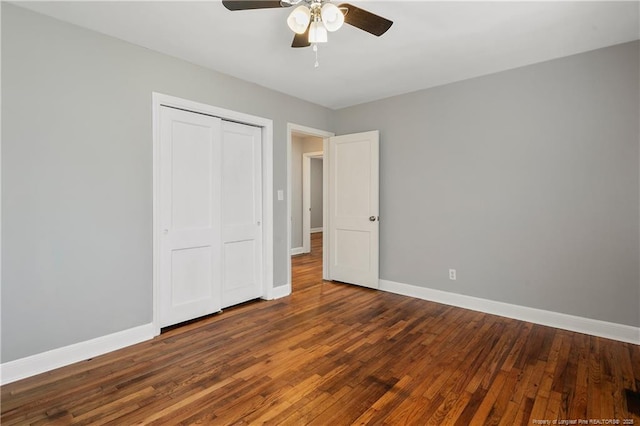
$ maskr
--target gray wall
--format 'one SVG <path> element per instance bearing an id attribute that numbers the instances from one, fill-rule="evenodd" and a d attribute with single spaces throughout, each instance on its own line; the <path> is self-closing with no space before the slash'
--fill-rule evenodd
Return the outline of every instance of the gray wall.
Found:
<path id="1" fill-rule="evenodd" d="M 274 190 L 286 188 L 286 122 L 343 133 L 381 129 L 381 278 L 390 280 L 640 327 L 639 230 L 639 43 L 626 44 L 337 111 L 330 110 L 154 52 L 2 3 L 2 363 L 151 322 L 152 177 L 151 92 L 157 91 L 274 120 Z M 286 201 L 274 200 L 274 281 L 283 286 L 287 280 Z M 458 269 L 458 281 L 447 281 L 447 269 Z"/>
<path id="2" fill-rule="evenodd" d="M 204 68 L 12 6 L 2 2 L 2 345 L 1 362 L 5 362 L 152 322 L 152 158 L 151 93 L 155 91 L 271 119 L 274 123 L 274 190 L 286 188 L 286 123 L 290 122 L 322 129 L 331 129 L 332 111 Z M 274 200 L 274 280 L 277 287 L 287 281 L 286 201 Z"/>
<path id="3" fill-rule="evenodd" d="M 310 228 L 322 228 L 323 224 L 323 160 L 319 158 L 312 158 L 310 162 L 311 163 L 310 178 L 310 206 L 311 210 L 310 219 Z"/>
<path id="4" fill-rule="evenodd" d="M 378 129 L 381 133 L 380 171 L 381 175 L 381 272 L 382 279 L 640 327 L 639 228 L 639 45 L 638 41 L 336 111 L 336 134 Z M 457 268 L 458 281 L 448 281 L 448 268 Z"/>
<path id="5" fill-rule="evenodd" d="M 303 154 L 310 152 L 319 152 L 323 150 L 323 142 L 322 138 L 294 134 L 292 137 L 291 162 L 290 166 L 291 168 L 291 249 L 300 248 L 303 246 L 302 229 L 303 225 L 302 214 L 303 205 L 302 200 L 303 184 L 302 170 Z"/>

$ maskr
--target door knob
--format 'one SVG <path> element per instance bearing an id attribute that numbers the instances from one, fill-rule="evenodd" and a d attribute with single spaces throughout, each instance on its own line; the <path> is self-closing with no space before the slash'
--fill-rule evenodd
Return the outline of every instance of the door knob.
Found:
<path id="1" fill-rule="evenodd" d="M 374 222 L 376 220 L 376 216 L 370 216 L 369 219 L 370 221 Z"/>

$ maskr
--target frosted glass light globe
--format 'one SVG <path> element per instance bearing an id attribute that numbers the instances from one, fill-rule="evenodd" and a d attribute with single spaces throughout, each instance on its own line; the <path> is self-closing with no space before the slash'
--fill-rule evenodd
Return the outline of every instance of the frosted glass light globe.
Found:
<path id="1" fill-rule="evenodd" d="M 331 3 L 325 3 L 321 9 L 321 17 L 324 24 L 327 30 L 331 32 L 336 31 L 341 28 L 344 22 L 344 16 L 341 10 L 335 5 Z"/>

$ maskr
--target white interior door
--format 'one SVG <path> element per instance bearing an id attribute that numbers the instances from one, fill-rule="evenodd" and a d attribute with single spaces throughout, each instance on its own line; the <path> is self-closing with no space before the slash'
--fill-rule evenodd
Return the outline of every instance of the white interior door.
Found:
<path id="1" fill-rule="evenodd" d="M 329 232 L 328 238 L 329 248 L 329 278 L 333 280 L 374 288 L 379 288 L 379 131 L 369 132 L 331 137 L 329 143 Z"/>
<path id="2" fill-rule="evenodd" d="M 222 124 L 222 155 L 223 159 L 222 170 L 222 253 L 223 271 L 222 307 L 226 307 L 262 296 L 262 211 L 261 128 L 225 121 Z"/>
<path id="3" fill-rule="evenodd" d="M 159 318 L 161 327 L 167 326 L 215 312 L 220 310 L 220 212 L 219 208 L 221 143 L 220 137 L 221 119 L 166 107 L 161 107 L 160 148 L 160 220 L 161 227 L 160 254 Z"/>

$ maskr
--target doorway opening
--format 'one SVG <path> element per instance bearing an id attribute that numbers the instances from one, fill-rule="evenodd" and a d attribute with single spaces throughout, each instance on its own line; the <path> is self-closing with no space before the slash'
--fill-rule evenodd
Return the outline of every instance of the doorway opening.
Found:
<path id="1" fill-rule="evenodd" d="M 294 194 L 292 187 L 294 181 L 292 169 L 300 163 L 293 155 L 294 140 L 299 134 L 302 138 L 311 137 L 322 138 L 323 166 L 323 196 L 322 275 L 318 280 L 334 280 L 379 289 L 379 134 L 378 130 L 337 136 L 332 133 L 289 124 L 287 135 L 287 208 L 289 219 L 287 227 L 288 267 L 288 284 L 284 289 L 289 295 L 294 289 L 292 283 L 291 259 L 292 239 L 292 227 L 294 220 L 292 205 Z"/>
<path id="2" fill-rule="evenodd" d="M 300 277 L 300 273 L 314 281 L 324 279 L 327 275 L 326 270 L 327 264 L 326 260 L 327 252 L 323 240 L 325 226 L 327 190 L 327 165 L 324 158 L 326 139 L 334 135 L 333 133 L 289 123 L 288 128 L 288 213 L 289 218 L 287 238 L 289 251 L 288 280 L 292 292 L 301 289 L 296 284 L 304 285 Z M 293 267 L 297 268 L 295 276 L 292 272 Z"/>
<path id="3" fill-rule="evenodd" d="M 302 253 L 311 253 L 311 234 L 318 233 L 322 233 L 324 229 L 323 204 L 323 151 L 318 152 L 303 153 L 302 170 Z"/>

